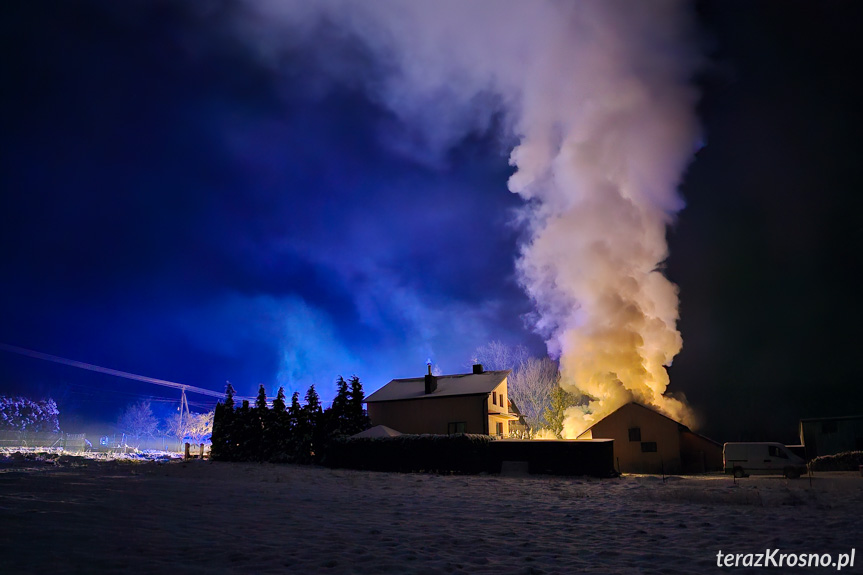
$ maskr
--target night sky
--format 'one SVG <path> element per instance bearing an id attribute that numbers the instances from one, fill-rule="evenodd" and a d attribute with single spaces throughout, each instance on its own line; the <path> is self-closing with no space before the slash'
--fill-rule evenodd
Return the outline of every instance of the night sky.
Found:
<path id="1" fill-rule="evenodd" d="M 545 352 L 543 340 L 525 323 L 534 308 L 518 282 L 514 261 L 526 231 L 517 214 L 524 201 L 507 189 L 509 151 L 516 142 L 494 108 L 445 145 L 431 145 L 365 89 L 379 71 L 366 52 L 336 30 L 321 30 L 312 50 L 299 45 L 274 59 L 261 57 L 233 26 L 240 1 L 211 3 L 74 1 L 5 3 L 0 10 L 2 80 L 0 106 L 0 342 L 139 374 L 221 391 L 229 379 L 241 395 L 253 395 L 261 382 L 271 394 L 282 384 L 288 393 L 316 384 L 325 401 L 332 398 L 336 376 L 359 375 L 369 393 L 395 377 L 420 376 L 428 359 L 446 373 L 466 371 L 475 348 L 492 340 L 525 345 L 536 356 Z M 670 369 L 671 391 L 682 392 L 703 418 L 702 432 L 718 440 L 757 439 L 794 442 L 798 418 L 863 413 L 863 387 L 857 360 L 863 350 L 861 291 L 863 240 L 859 130 L 860 8 L 854 2 L 697 2 L 704 64 L 695 81 L 702 93 L 697 111 L 707 145 L 697 152 L 679 188 L 687 204 L 669 230 L 666 275 L 679 286 L 683 349 Z M 150 397 L 163 411 L 177 407 L 175 391 L 0 352 L 0 392 L 56 398 L 67 429 L 88 420 L 115 421 L 125 404 Z M 212 405 L 210 398 L 190 397 L 195 408 Z"/>

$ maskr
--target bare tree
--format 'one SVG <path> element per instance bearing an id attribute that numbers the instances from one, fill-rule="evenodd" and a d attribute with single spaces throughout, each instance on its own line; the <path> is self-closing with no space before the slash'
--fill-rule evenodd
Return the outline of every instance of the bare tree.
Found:
<path id="1" fill-rule="evenodd" d="M 204 413 L 192 414 L 188 419 L 188 424 L 186 432 L 186 436 L 190 438 L 195 444 L 203 443 L 203 438 L 212 432 L 212 427 L 214 415 L 214 411 Z"/>
<path id="2" fill-rule="evenodd" d="M 490 370 L 498 370 L 515 369 L 521 364 L 528 359 L 529 353 L 526 347 L 522 345 L 511 346 L 499 341 L 492 341 L 477 348 L 473 355 L 473 362 L 483 364 L 484 368 Z"/>
<path id="3" fill-rule="evenodd" d="M 183 417 L 178 413 L 172 415 L 166 419 L 166 424 L 170 435 L 176 438 L 181 444 L 186 437 L 194 444 L 199 444 L 206 435 L 212 432 L 212 427 L 214 415 L 213 411 L 205 413 L 192 413 L 188 414 Z"/>
<path id="4" fill-rule="evenodd" d="M 560 373 L 556 362 L 547 357 L 539 358 L 531 357 L 522 362 L 508 378 L 508 393 L 518 407 L 531 429 L 531 433 L 536 433 L 539 429 L 548 427 L 549 423 L 545 419 L 545 414 L 550 407 L 554 390 L 559 387 Z"/>
<path id="5" fill-rule="evenodd" d="M 118 427 L 121 432 L 134 439 L 134 446 L 137 450 L 142 436 L 153 436 L 157 429 L 158 421 L 153 414 L 148 401 L 143 401 L 128 406 L 118 421 Z"/>

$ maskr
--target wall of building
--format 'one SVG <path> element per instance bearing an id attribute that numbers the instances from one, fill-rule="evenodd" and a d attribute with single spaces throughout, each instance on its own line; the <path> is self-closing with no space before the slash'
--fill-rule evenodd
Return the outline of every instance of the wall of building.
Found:
<path id="1" fill-rule="evenodd" d="M 487 411 L 490 414 L 500 413 L 501 414 L 508 414 L 507 401 L 508 390 L 506 378 L 488 396 L 486 403 Z M 504 437 L 508 436 L 510 431 L 508 418 L 500 417 L 496 417 L 493 415 L 489 415 L 488 432 L 491 435 L 497 435 L 497 424 L 500 423 L 502 428 L 501 435 Z"/>
<path id="2" fill-rule="evenodd" d="M 637 404 L 632 403 L 622 407 L 594 425 L 587 434 L 581 435 L 578 439 L 613 439 L 615 464 L 622 473 L 629 473 L 676 474 L 682 472 L 680 436 L 680 425 L 664 416 Z M 640 437 L 636 440 L 630 438 L 630 429 L 638 429 Z M 652 447 L 655 443 L 656 451 L 643 451 Z"/>
<path id="3" fill-rule="evenodd" d="M 488 414 L 490 401 L 484 394 L 473 396 L 454 396 L 368 403 L 367 407 L 372 426 L 383 425 L 404 433 L 415 433 L 448 434 L 450 423 L 464 422 L 465 426 L 464 433 L 488 434 Z"/>
<path id="4" fill-rule="evenodd" d="M 858 417 L 813 419 L 801 421 L 800 428 L 801 441 L 804 445 L 806 456 L 810 459 L 819 456 L 830 455 L 848 451 L 863 450 L 863 416 Z"/>
<path id="5" fill-rule="evenodd" d="M 723 469 L 722 445 L 685 429 L 680 432 L 681 454 L 681 461 L 682 473 L 702 473 L 712 471 L 718 471 Z"/>

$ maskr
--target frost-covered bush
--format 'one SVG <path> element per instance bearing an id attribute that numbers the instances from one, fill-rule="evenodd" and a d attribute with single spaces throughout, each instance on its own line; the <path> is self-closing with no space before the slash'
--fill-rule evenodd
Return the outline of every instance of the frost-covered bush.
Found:
<path id="1" fill-rule="evenodd" d="M 0 430 L 59 433 L 59 409 L 53 399 L 37 401 L 24 397 L 18 397 L 0 396 Z"/>
<path id="2" fill-rule="evenodd" d="M 811 461 L 810 466 L 813 471 L 857 471 L 860 465 L 863 465 L 863 451 L 850 451 L 832 455 L 817 457 Z"/>

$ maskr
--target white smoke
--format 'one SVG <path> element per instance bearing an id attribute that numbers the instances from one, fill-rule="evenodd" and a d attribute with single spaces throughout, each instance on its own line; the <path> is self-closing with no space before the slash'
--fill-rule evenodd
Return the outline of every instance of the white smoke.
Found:
<path id="1" fill-rule="evenodd" d="M 518 266 L 524 287 L 537 306 L 536 329 L 546 338 L 550 354 L 561 357 L 562 385 L 594 398 L 585 409 L 571 408 L 566 421 L 566 436 L 575 436 L 591 422 L 634 398 L 690 425 L 694 420 L 686 404 L 664 396 L 668 383 L 666 368 L 680 349 L 676 288 L 659 269 L 667 256 L 666 227 L 684 204 L 675 189 L 697 141 L 696 96 L 690 82 L 698 61 L 694 38 L 694 17 L 688 4 L 677 0 L 630 1 L 592 0 L 575 2 L 478 0 L 288 2 L 281 0 L 259 0 L 249 5 L 255 10 L 244 25 L 263 55 L 277 57 L 283 50 L 317 50 L 326 72 L 335 76 L 351 74 L 320 53 L 328 48 L 317 41 L 324 32 L 363 43 L 379 73 L 360 80 L 371 93 L 421 136 L 427 150 L 442 150 L 471 130 L 482 129 L 500 107 L 519 142 L 509 157 L 515 169 L 508 188 L 528 200 L 531 240 L 523 247 Z"/>

